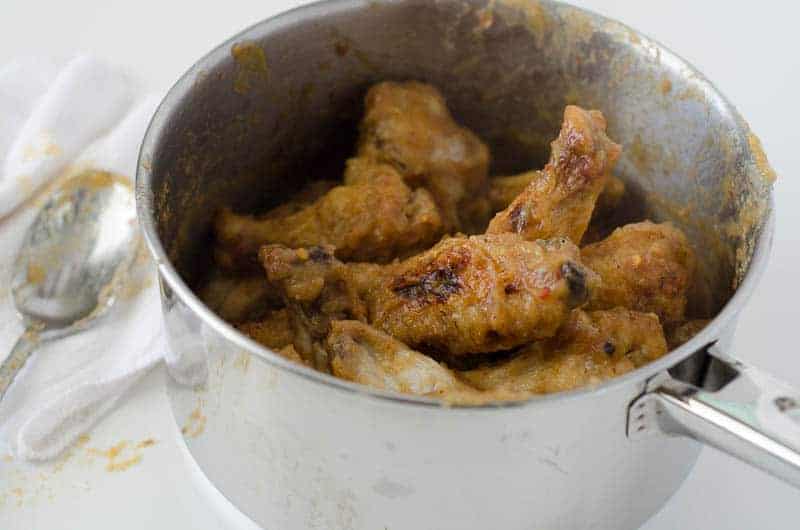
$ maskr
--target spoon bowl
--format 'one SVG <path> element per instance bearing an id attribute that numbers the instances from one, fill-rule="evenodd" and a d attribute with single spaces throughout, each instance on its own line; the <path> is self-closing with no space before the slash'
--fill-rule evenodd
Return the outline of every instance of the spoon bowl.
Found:
<path id="1" fill-rule="evenodd" d="M 38 343 L 72 334 L 90 326 L 111 307 L 125 274 L 134 258 L 139 239 L 133 193 L 127 180 L 106 172 L 88 171 L 67 180 L 50 197 L 29 228 L 15 262 L 11 286 L 13 301 L 27 329 L 0 368 L 0 399 Z"/>

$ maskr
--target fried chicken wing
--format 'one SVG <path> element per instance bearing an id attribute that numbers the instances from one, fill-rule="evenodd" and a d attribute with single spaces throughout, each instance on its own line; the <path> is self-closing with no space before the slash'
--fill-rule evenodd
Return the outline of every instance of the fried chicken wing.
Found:
<path id="1" fill-rule="evenodd" d="M 417 395 L 444 398 L 448 400 L 475 400 L 480 394 L 459 380 L 450 369 L 427 356 L 414 350 L 387 334 L 359 321 L 337 321 L 332 323 L 331 331 L 326 340 L 325 345 L 331 358 L 332 374 L 340 378 L 379 389 Z"/>
<path id="2" fill-rule="evenodd" d="M 621 147 L 609 139 L 605 131 L 607 122 L 600 111 L 588 111 L 576 106 L 566 106 L 560 135 L 551 143 L 551 153 L 549 162 L 541 172 L 535 172 L 528 186 L 502 211 L 497 214 L 489 225 L 487 233 L 514 232 L 529 240 L 557 237 L 566 237 L 575 242 L 579 242 L 587 228 L 598 197 L 606 185 L 610 173 L 621 152 Z"/>
<path id="3" fill-rule="evenodd" d="M 391 166 L 369 162 L 370 180 L 332 188 L 312 203 L 299 208 L 293 212 L 284 206 L 280 214 L 272 212 L 263 217 L 236 214 L 225 208 L 219 213 L 215 221 L 216 241 L 215 256 L 218 263 L 227 268 L 245 268 L 256 260 L 258 250 L 263 244 L 278 243 L 294 248 L 321 245 L 334 245 L 338 257 L 347 260 L 388 262 L 396 256 L 422 249 L 434 243 L 443 233 L 442 219 L 430 194 L 423 188 L 413 190 L 404 183 L 403 179 Z"/>
<path id="4" fill-rule="evenodd" d="M 331 320 L 352 319 L 368 322 L 404 343 L 428 353 L 456 356 L 505 350 L 536 340 L 553 336 L 572 309 L 585 303 L 596 277 L 580 263 L 578 248 L 565 239 L 526 241 L 514 234 L 494 234 L 477 236 L 446 238 L 428 251 L 404 261 L 384 266 L 369 264 L 344 264 L 334 258 L 329 247 L 293 250 L 274 245 L 263 247 L 260 254 L 269 282 L 283 295 L 286 305 L 297 314 L 311 340 L 320 339 L 328 333 Z"/>
<path id="5" fill-rule="evenodd" d="M 512 233 L 445 239 L 428 253 L 411 259 L 396 267 L 385 291 L 373 294 L 371 322 L 400 340 L 422 348 L 455 356 L 509 349 L 523 343 L 553 335 L 571 309 L 584 303 L 588 295 L 588 271 L 581 265 L 574 246 L 565 239 L 525 243 Z"/>
<path id="6" fill-rule="evenodd" d="M 334 247 L 327 246 L 293 249 L 280 245 L 263 246 L 259 253 L 269 284 L 279 293 L 290 314 L 294 338 L 294 346 L 305 357 L 312 356 L 320 343 L 327 335 L 332 321 L 354 319 L 367 321 L 367 307 L 361 293 L 370 289 L 373 284 L 379 281 L 388 265 L 384 266 L 370 263 L 343 263 L 334 257 Z"/>
<path id="7" fill-rule="evenodd" d="M 687 293 L 692 282 L 695 268 L 694 254 L 684 234 L 669 223 L 657 224 L 646 221 L 618 228 L 605 240 L 584 247 L 581 251 L 583 262 L 601 277 L 600 285 L 591 292 L 589 309 L 607 309 L 620 306 L 639 311 L 656 313 L 664 327 L 683 321 L 687 300 Z"/>
<path id="8" fill-rule="evenodd" d="M 360 126 L 359 156 L 392 165 L 401 173 L 412 188 L 423 186 L 429 190 L 441 210 L 446 230 L 474 233 L 482 230 L 489 216 L 489 204 L 486 198 L 489 157 L 488 149 L 475 134 L 455 122 L 446 105 L 444 97 L 435 87 L 418 82 L 384 82 L 373 86 L 365 97 L 365 114 Z"/>
<path id="9" fill-rule="evenodd" d="M 487 392 L 499 392 L 507 397 L 564 391 L 599 382 L 628 372 L 660 357 L 667 352 L 667 346 L 657 317 L 653 314 L 640 313 L 621 308 L 617 308 L 607 311 L 591 311 L 575 310 L 556 336 L 548 340 L 533 343 L 512 359 L 503 363 L 459 373 L 459 377 L 474 387 Z"/>
<path id="10" fill-rule="evenodd" d="M 214 253 L 215 261 L 226 270 L 245 269 L 256 269 L 252 266 L 253 256 L 259 246 L 254 242 L 241 245 L 241 250 L 247 248 L 251 251 L 239 256 L 240 250 L 232 243 L 237 239 L 237 235 L 233 232 L 241 227 L 243 221 L 251 221 L 248 225 L 258 221 L 282 219 L 297 213 L 310 205 L 336 186 L 336 182 L 328 180 L 317 180 L 311 182 L 285 202 L 258 216 L 235 215 L 230 209 L 224 209 L 218 213 L 215 219 L 215 233 L 216 237 Z M 243 234 L 242 239 L 253 238 L 254 234 Z M 231 226 L 224 226 L 231 221 Z M 256 250 L 252 250 L 253 245 L 256 245 Z"/>

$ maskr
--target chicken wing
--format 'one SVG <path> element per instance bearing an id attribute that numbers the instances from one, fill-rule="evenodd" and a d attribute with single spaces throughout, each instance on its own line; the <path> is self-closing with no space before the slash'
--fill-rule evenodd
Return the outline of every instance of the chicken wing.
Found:
<path id="1" fill-rule="evenodd" d="M 498 213 L 490 223 L 487 233 L 514 232 L 529 240 L 566 237 L 578 244 L 586 230 L 599 195 L 606 185 L 610 173 L 621 152 L 621 147 L 609 139 L 605 131 L 607 122 L 600 111 L 588 111 L 576 106 L 566 106 L 560 135 L 551 143 L 551 155 L 547 165 L 509 205 L 506 209 Z"/>
<path id="2" fill-rule="evenodd" d="M 695 268 L 694 254 L 684 234 L 670 224 L 656 224 L 646 221 L 618 228 L 605 240 L 584 247 L 581 251 L 583 262 L 601 277 L 600 285 L 591 292 L 588 309 L 608 309 L 619 306 L 638 311 L 656 313 L 664 327 L 683 321 L 687 300 L 687 293 L 692 282 Z"/>
<path id="3" fill-rule="evenodd" d="M 270 284 L 284 296 L 284 301 L 302 323 L 309 336 L 308 344 L 327 335 L 331 320 L 352 319 L 368 322 L 402 342 L 428 353 L 454 357 L 509 349 L 536 340 L 553 336 L 572 309 L 585 303 L 596 277 L 580 263 L 578 248 L 566 239 L 525 241 L 515 234 L 493 234 L 477 236 L 446 238 L 429 250 L 404 261 L 384 266 L 372 264 L 344 264 L 335 259 L 330 248 L 292 249 L 274 245 L 263 247 L 260 254 Z"/>
<path id="4" fill-rule="evenodd" d="M 245 268 L 256 260 L 258 250 L 263 244 L 278 243 L 294 248 L 321 245 L 334 245 L 338 257 L 347 260 L 388 262 L 399 254 L 403 255 L 430 246 L 443 234 L 442 218 L 430 194 L 423 188 L 412 190 L 404 182 L 402 177 L 390 166 L 370 163 L 370 180 L 332 188 L 316 200 L 292 213 L 284 208 L 283 215 L 272 212 L 263 217 L 236 214 L 225 208 L 219 213 L 215 221 L 216 241 L 215 256 L 218 263 L 227 268 Z"/>
<path id="5" fill-rule="evenodd" d="M 487 198 L 487 180 L 489 161 L 489 150 L 475 134 L 455 122 L 447 107 L 443 96 L 435 87 L 418 82 L 383 82 L 372 87 L 365 97 L 365 115 L 360 126 L 359 155 L 374 160 L 392 165 L 401 173 L 410 187 L 424 186 L 430 191 L 441 211 L 446 231 L 459 231 L 473 233 L 481 231 L 489 217 L 489 206 Z"/>
<path id="6" fill-rule="evenodd" d="M 557 392 L 597 383 L 628 372 L 660 357 L 667 352 L 667 346 L 657 317 L 653 314 L 640 313 L 621 308 L 608 311 L 586 312 L 582 310 L 575 310 L 556 336 L 549 340 L 533 343 L 512 359 L 503 363 L 459 373 L 459 377 L 474 387 L 487 392 L 499 392 L 506 397 Z"/>
<path id="7" fill-rule="evenodd" d="M 331 330 L 325 343 L 326 348 L 330 356 L 333 375 L 346 380 L 366 385 L 377 389 L 417 395 L 443 398 L 450 401 L 473 401 L 479 398 L 479 393 L 459 380 L 450 369 L 425 355 L 413 350 L 403 343 L 368 325 L 358 321 L 337 321 L 332 323 Z"/>

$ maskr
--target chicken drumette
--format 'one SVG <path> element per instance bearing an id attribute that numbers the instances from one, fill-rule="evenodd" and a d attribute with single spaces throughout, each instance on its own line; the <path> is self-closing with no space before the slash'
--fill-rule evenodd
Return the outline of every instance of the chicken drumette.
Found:
<path id="1" fill-rule="evenodd" d="M 352 319 L 368 322 L 399 340 L 428 353 L 454 357 L 510 349 L 534 340 L 553 336 L 572 309 L 586 303 L 595 275 L 580 264 L 578 248 L 566 239 L 526 241 L 515 234 L 492 234 L 478 236 L 446 238 L 430 250 L 401 262 L 382 266 L 376 264 L 342 263 L 335 258 L 331 248 L 292 249 L 274 245 L 263 247 L 260 254 L 269 282 L 282 295 L 295 320 L 295 346 L 307 350 L 328 334 L 331 320 Z"/>
<path id="2" fill-rule="evenodd" d="M 443 233 L 442 218 L 430 194 L 423 187 L 413 190 L 407 186 L 399 173 L 390 166 L 367 160 L 350 160 L 347 184 L 331 188 L 312 202 L 303 205 L 301 201 L 294 201 L 289 205 L 283 205 L 261 217 L 236 214 L 226 209 L 218 214 L 215 224 L 216 239 L 215 256 L 217 263 L 226 268 L 246 269 L 256 263 L 257 250 L 264 244 L 278 243 L 293 247 L 321 245 L 334 245 L 339 258 L 346 260 L 387 262 L 399 255 L 409 254 L 427 247 L 434 243 Z"/>
<path id="3" fill-rule="evenodd" d="M 452 371 L 428 356 L 410 348 L 405 344 L 363 322 L 343 320 L 332 323 L 331 330 L 325 342 L 325 347 L 330 357 L 332 374 L 338 377 L 382 390 L 388 390 L 408 394 L 442 398 L 449 401 L 468 402 L 480 400 L 480 393 L 458 379 Z"/>
<path id="4" fill-rule="evenodd" d="M 620 306 L 639 311 L 656 313 L 664 326 L 671 326 L 683 321 L 687 300 L 687 293 L 691 285 L 695 268 L 694 254 L 684 234 L 669 223 L 657 224 L 647 221 L 639 223 L 630 224 L 617 229 L 606 239 L 582 248 L 581 255 L 584 263 L 599 275 L 602 281 L 591 293 L 589 309 L 608 309 Z"/>
<path id="5" fill-rule="evenodd" d="M 588 225 L 597 201 L 609 178 L 610 173 L 621 152 L 621 147 L 609 139 L 605 131 L 607 122 L 600 111 L 588 111 L 576 106 L 567 106 L 564 113 L 564 120 L 558 137 L 551 144 L 551 155 L 548 163 L 542 171 L 536 172 L 525 189 L 502 211 L 498 213 L 490 223 L 487 233 L 510 232 L 516 233 L 529 240 L 542 238 L 565 237 L 579 244 Z"/>
<path id="6" fill-rule="evenodd" d="M 616 308 L 609 311 L 573 311 L 570 318 L 552 339 L 531 344 L 510 361 L 465 372 L 458 374 L 462 379 L 478 389 L 512 395 L 541 394 L 568 390 L 599 382 L 628 372 L 660 357 L 667 352 L 667 345 L 658 319 L 654 314 L 640 313 L 622 308 Z"/>
<path id="7" fill-rule="evenodd" d="M 365 99 L 365 115 L 360 125 L 359 156 L 389 164 L 396 168 L 412 188 L 424 187 L 430 191 L 441 211 L 446 231 L 472 233 L 482 231 L 491 212 L 487 197 L 489 150 L 474 133 L 456 123 L 446 105 L 444 98 L 436 88 L 419 82 L 384 82 L 371 87 Z"/>

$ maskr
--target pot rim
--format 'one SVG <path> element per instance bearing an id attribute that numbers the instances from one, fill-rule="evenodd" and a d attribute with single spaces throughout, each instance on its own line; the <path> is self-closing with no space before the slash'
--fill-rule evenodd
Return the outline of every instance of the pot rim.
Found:
<path id="1" fill-rule="evenodd" d="M 692 354 L 715 342 L 752 294 L 769 261 L 775 225 L 774 197 L 771 189 L 766 214 L 756 246 L 743 280 L 729 300 L 705 328 L 690 340 L 659 359 L 623 375 L 612 378 L 599 384 L 551 394 L 535 395 L 523 400 L 470 405 L 449 404 L 440 400 L 380 390 L 344 380 L 292 362 L 254 341 L 223 320 L 204 304 L 182 279 L 170 261 L 159 238 L 154 213 L 154 197 L 149 153 L 153 152 L 166 125 L 166 118 L 193 86 L 197 75 L 225 58 L 234 43 L 273 32 L 300 20 L 352 9 L 369 7 L 370 0 L 320 0 L 283 12 L 249 26 L 222 43 L 196 62 L 174 83 L 160 103 L 146 131 L 138 157 L 135 190 L 138 219 L 148 248 L 156 264 L 160 278 L 178 298 L 187 307 L 204 323 L 231 343 L 273 366 L 337 390 L 375 399 L 413 406 L 479 410 L 511 408 L 551 404 L 612 391 L 635 382 L 643 383 L 655 375 L 672 367 Z M 662 57 L 675 61 L 706 85 L 707 89 L 744 128 L 749 127 L 733 105 L 693 66 L 659 42 L 620 22 L 569 4 L 550 1 L 599 19 L 620 29 L 634 34 L 661 51 Z M 748 149 L 748 162 L 757 163 L 752 150 Z"/>

